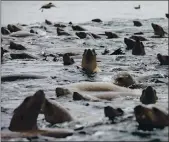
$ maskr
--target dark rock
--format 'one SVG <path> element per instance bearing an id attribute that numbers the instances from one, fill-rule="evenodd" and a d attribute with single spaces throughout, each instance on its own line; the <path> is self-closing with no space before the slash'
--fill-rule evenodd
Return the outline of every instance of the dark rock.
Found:
<path id="1" fill-rule="evenodd" d="M 118 37 L 115 33 L 109 32 L 105 32 L 105 36 L 106 35 L 108 39 L 114 38 L 118 38 Z"/>
<path id="2" fill-rule="evenodd" d="M 52 25 L 52 22 L 46 19 L 45 18 L 45 23 L 48 25 Z"/>
<path id="3" fill-rule="evenodd" d="M 112 53 L 109 55 L 124 55 L 126 53 L 122 53 L 124 52 L 120 49 L 122 48 L 120 48 L 116 50 Z"/>
<path id="4" fill-rule="evenodd" d="M 133 48 L 135 45 L 135 41 L 131 39 L 125 38 L 124 39 L 124 43 L 127 45 L 126 50 L 128 50 L 133 49 Z"/>
<path id="5" fill-rule="evenodd" d="M 9 48 L 11 49 L 20 50 L 26 50 L 26 48 L 20 44 L 17 44 L 11 41 L 10 44 Z"/>
<path id="6" fill-rule="evenodd" d="M 70 57 L 66 52 L 63 56 L 63 64 L 66 65 L 72 65 L 74 63 L 74 59 L 72 58 L 70 58 Z"/>
<path id="7" fill-rule="evenodd" d="M 92 19 L 93 22 L 102 22 L 102 20 L 97 18 L 98 19 Z"/>
<path id="8" fill-rule="evenodd" d="M 26 53 L 11 53 L 10 55 L 12 59 L 36 59 L 38 58 L 34 57 L 33 56 Z"/>
<path id="9" fill-rule="evenodd" d="M 157 58 L 160 63 L 160 65 L 169 65 L 169 56 L 167 55 L 165 55 L 157 54 Z"/>
<path id="10" fill-rule="evenodd" d="M 133 21 L 134 25 L 135 26 L 139 27 L 143 25 L 142 24 L 140 21 Z"/>
<path id="11" fill-rule="evenodd" d="M 72 25 L 72 29 L 75 31 L 86 31 L 86 29 L 82 28 L 82 27 L 77 25 L 75 26 Z"/>
<path id="12" fill-rule="evenodd" d="M 1 27 L 1 34 L 5 35 L 9 35 L 10 33 L 10 32 L 7 28 L 3 27 Z"/>
<path id="13" fill-rule="evenodd" d="M 87 34 L 84 32 L 76 32 L 76 35 L 81 39 L 82 39 L 86 38 Z"/>

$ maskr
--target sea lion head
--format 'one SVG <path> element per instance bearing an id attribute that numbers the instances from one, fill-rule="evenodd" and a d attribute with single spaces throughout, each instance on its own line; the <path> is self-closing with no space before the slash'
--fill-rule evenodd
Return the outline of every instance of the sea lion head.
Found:
<path id="1" fill-rule="evenodd" d="M 135 84 L 135 82 L 131 75 L 128 73 L 125 72 L 123 73 L 118 74 L 116 78 L 115 77 L 115 81 L 114 84 L 125 87 L 128 87 L 134 84 Z"/>
<path id="2" fill-rule="evenodd" d="M 156 94 L 156 90 L 155 90 L 150 86 L 147 87 L 147 88 L 142 91 L 142 96 L 141 94 L 140 100 L 142 103 L 147 105 L 148 104 L 152 104 L 157 103 L 155 102 L 159 99 L 158 98 Z"/>
<path id="3" fill-rule="evenodd" d="M 156 24 L 152 23 L 151 22 L 152 29 L 153 27 L 154 33 L 155 35 L 164 36 L 165 33 L 162 27 Z"/>
<path id="4" fill-rule="evenodd" d="M 38 90 L 33 96 L 26 97 L 22 103 L 14 110 L 14 114 L 11 120 L 9 128 L 10 131 L 27 131 L 37 129 L 37 119 L 39 112 L 40 114 L 41 107 L 44 101 L 45 97 L 45 95 L 43 91 L 42 90 Z"/>
<path id="5" fill-rule="evenodd" d="M 96 55 L 97 55 L 94 49 L 90 50 L 92 49 L 85 49 L 83 54 L 82 63 L 82 68 L 86 71 L 91 72 L 95 72 L 93 71 L 97 68 Z"/>
<path id="6" fill-rule="evenodd" d="M 140 128 L 146 130 L 146 129 L 150 129 L 150 130 L 154 128 L 163 128 L 164 126 L 168 126 L 169 124 L 169 116 L 157 108 L 153 107 L 152 109 L 144 107 L 144 106 L 139 105 L 134 108 L 134 112 L 136 119 L 136 120 L 139 124 Z"/>
<path id="7" fill-rule="evenodd" d="M 157 55 L 157 59 L 161 62 L 159 63 L 163 62 L 163 58 L 161 54 L 159 52 Z"/>

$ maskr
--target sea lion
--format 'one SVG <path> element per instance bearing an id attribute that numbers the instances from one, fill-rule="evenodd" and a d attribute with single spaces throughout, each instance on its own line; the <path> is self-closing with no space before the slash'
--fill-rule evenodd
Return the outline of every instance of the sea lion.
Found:
<path id="1" fill-rule="evenodd" d="M 157 95 L 156 94 L 156 90 L 154 89 L 150 86 L 149 86 L 145 89 L 143 89 L 142 94 L 140 98 L 140 102 L 141 102 L 146 105 L 149 104 L 155 104 L 158 99 Z"/>
<path id="2" fill-rule="evenodd" d="M 7 28 L 3 27 L 1 27 L 1 34 L 5 35 L 9 35 L 10 33 L 10 32 Z"/>
<path id="3" fill-rule="evenodd" d="M 21 31 L 21 27 L 20 29 L 18 26 L 10 24 L 7 25 L 8 30 L 12 33 L 12 32 L 16 32 Z"/>
<path id="4" fill-rule="evenodd" d="M 75 31 L 85 31 L 87 30 L 82 27 L 78 25 L 74 26 L 72 24 L 72 29 Z"/>
<path id="5" fill-rule="evenodd" d="M 124 55 L 125 53 L 120 49 L 122 48 L 119 48 L 112 53 L 109 55 Z"/>
<path id="6" fill-rule="evenodd" d="M 82 39 L 86 38 L 87 34 L 84 32 L 76 32 L 75 34 L 81 39 Z"/>
<path id="7" fill-rule="evenodd" d="M 142 24 L 140 21 L 133 21 L 134 25 L 135 26 L 139 27 L 143 25 Z"/>
<path id="8" fill-rule="evenodd" d="M 99 35 L 92 33 L 87 33 L 90 35 L 95 39 L 100 39 L 101 37 Z"/>
<path id="9" fill-rule="evenodd" d="M 162 55 L 158 53 L 157 56 L 157 58 L 160 63 L 160 65 L 169 65 L 169 56 L 167 55 Z"/>
<path id="10" fill-rule="evenodd" d="M 130 38 L 136 41 L 137 40 L 143 41 L 147 41 L 148 40 L 144 37 L 140 36 L 131 36 Z"/>
<path id="11" fill-rule="evenodd" d="M 108 39 L 114 38 L 118 38 L 118 35 L 114 33 L 110 32 L 105 32 L 105 36 L 106 35 Z"/>
<path id="12" fill-rule="evenodd" d="M 154 34 L 160 37 L 164 37 L 165 34 L 167 34 L 160 25 L 159 25 L 152 23 L 151 24 L 151 25 L 154 31 Z"/>
<path id="13" fill-rule="evenodd" d="M 134 35 L 143 35 L 145 33 L 141 32 L 138 32 L 134 33 Z"/>
<path id="14" fill-rule="evenodd" d="M 114 84 L 119 85 L 117 86 L 128 87 L 132 85 L 137 83 L 136 82 L 132 76 L 128 73 L 127 72 L 123 72 L 118 74 L 117 75 L 114 80 Z"/>
<path id="15" fill-rule="evenodd" d="M 56 95 L 59 96 L 65 95 L 72 94 L 75 92 L 86 93 L 86 94 L 90 92 L 96 93 L 98 98 L 101 98 L 102 96 L 99 97 L 99 93 L 98 92 L 101 91 L 100 93 L 105 94 L 107 94 L 107 96 L 111 95 L 106 93 L 111 92 L 128 92 L 132 94 L 131 92 L 135 92 L 134 90 L 135 90 L 139 91 L 136 89 L 137 87 L 139 88 L 141 88 L 141 84 L 140 85 L 140 87 L 138 87 L 139 85 L 139 83 L 136 87 L 135 89 L 126 88 L 136 84 L 137 84 L 135 80 L 131 77 L 131 75 L 125 72 L 122 73 L 120 73 L 115 77 L 114 82 L 83 82 L 68 84 L 69 85 L 58 86 L 55 91 L 56 91 Z M 124 93 L 120 94 L 123 95 L 124 95 Z M 115 94 L 114 96 L 116 96 Z"/>
<path id="16" fill-rule="evenodd" d="M 169 14 L 167 13 L 164 15 L 168 18 L 169 18 Z"/>
<path id="17" fill-rule="evenodd" d="M 139 124 L 139 128 L 145 130 L 152 130 L 154 128 L 164 128 L 165 126 L 169 126 L 169 115 L 159 109 L 155 107 L 149 108 L 144 107 L 144 106 L 139 105 L 134 108 L 134 112 L 136 119 L 136 120 Z"/>
<path id="18" fill-rule="evenodd" d="M 83 70 L 84 70 L 89 73 L 94 73 L 100 70 L 99 69 L 97 66 L 96 55 L 97 55 L 94 49 L 90 50 L 92 49 L 85 49 L 83 55 L 82 60 L 82 64 L 81 65 Z"/>
<path id="19" fill-rule="evenodd" d="M 102 20 L 98 18 L 94 19 L 92 19 L 92 22 L 100 22 L 98 23 L 102 22 Z"/>
<path id="20" fill-rule="evenodd" d="M 38 114 L 39 114 L 41 109 L 44 104 L 45 100 L 45 95 L 43 91 L 44 90 L 39 90 L 32 96 L 26 97 L 22 103 L 14 110 L 14 113 L 10 123 L 9 130 L 12 131 L 16 131 L 14 132 L 1 132 L 1 137 L 2 139 L 19 138 L 34 137 L 39 135 L 52 137 L 59 138 L 63 138 L 69 136 L 73 134 L 73 130 L 69 129 L 56 129 L 58 128 L 52 129 L 38 129 L 37 124 L 37 120 Z"/>
<path id="21" fill-rule="evenodd" d="M 56 128 L 53 129 L 51 128 L 52 129 L 48 128 L 48 129 L 46 128 L 44 129 L 32 130 L 28 131 L 18 132 L 9 132 L 11 131 L 7 132 L 1 131 L 1 140 L 8 141 L 6 140 L 17 138 L 29 138 L 41 136 L 45 136 L 57 138 L 65 138 L 65 137 L 73 135 L 74 131 L 70 129 Z"/>
<path id="22" fill-rule="evenodd" d="M 45 99 L 45 101 L 42 107 L 42 111 L 45 117 L 45 120 L 50 123 L 53 124 L 59 123 L 68 122 L 73 120 L 73 118 L 68 111 L 68 110 L 65 109 L 65 108 L 53 101 L 49 101 L 48 99 Z"/>
<path id="23" fill-rule="evenodd" d="M 124 43 L 125 43 L 127 47 L 126 46 L 126 50 L 130 50 L 134 48 L 133 47 L 135 46 L 135 41 L 131 39 L 127 38 L 124 38 Z"/>
<path id="24" fill-rule="evenodd" d="M 4 54 L 4 50 L 1 46 L 1 61 L 2 59 L 2 58 Z"/>
<path id="25" fill-rule="evenodd" d="M 6 82 L 19 80 L 26 79 L 42 79 L 47 77 L 38 75 L 25 74 L 15 74 L 11 75 L 7 75 L 1 76 L 1 82 Z"/>
<path id="26" fill-rule="evenodd" d="M 46 19 L 45 18 L 45 23 L 48 25 L 52 25 L 52 22 Z"/>
<path id="27" fill-rule="evenodd" d="M 54 25 L 55 27 L 64 28 L 66 27 L 66 25 L 59 23 L 55 23 Z"/>
<path id="28" fill-rule="evenodd" d="M 71 59 L 68 53 L 65 53 L 63 56 L 63 64 L 66 65 L 72 65 L 74 63 L 74 59 L 72 57 Z"/>
<path id="29" fill-rule="evenodd" d="M 104 106 L 104 111 L 105 117 L 107 117 L 112 121 L 114 121 L 115 117 L 121 116 L 125 113 L 124 112 L 121 108 L 114 109 L 114 108 L 110 106 L 106 106 L 105 108 Z"/>
<path id="30" fill-rule="evenodd" d="M 102 55 L 105 55 L 109 53 L 110 51 L 107 49 L 105 49 L 103 53 L 102 51 Z"/>
<path id="31" fill-rule="evenodd" d="M 10 44 L 9 48 L 11 49 L 20 50 L 26 50 L 26 49 L 23 45 L 19 44 L 17 44 L 11 41 Z"/>
<path id="32" fill-rule="evenodd" d="M 134 46 L 132 50 L 132 55 L 145 55 L 145 51 L 143 43 L 138 39 L 137 38 Z"/>
<path id="33" fill-rule="evenodd" d="M 11 120 L 9 128 L 10 131 L 23 131 L 36 130 L 37 128 L 37 118 L 40 111 L 45 98 L 45 95 L 43 91 L 42 90 L 38 90 L 32 97 L 25 98 L 25 99 L 20 106 L 19 106 L 15 109 L 14 114 Z"/>
<path id="34" fill-rule="evenodd" d="M 57 35 L 60 36 L 65 35 L 66 36 L 70 36 L 70 34 L 64 31 L 64 30 L 57 27 Z"/>
<path id="35" fill-rule="evenodd" d="M 10 55 L 12 59 L 37 59 L 37 58 L 27 53 L 11 53 Z"/>
<path id="36" fill-rule="evenodd" d="M 18 32 L 14 32 L 10 34 L 10 36 L 15 37 L 24 37 L 33 36 L 37 36 L 37 34 L 32 33 L 25 31 L 16 31 Z"/>

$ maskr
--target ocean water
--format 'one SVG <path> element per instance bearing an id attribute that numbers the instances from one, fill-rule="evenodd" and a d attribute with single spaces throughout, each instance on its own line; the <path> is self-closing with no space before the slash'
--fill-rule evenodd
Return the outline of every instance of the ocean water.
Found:
<path id="1" fill-rule="evenodd" d="M 55 92 L 55 88 L 60 85 L 84 81 L 112 81 L 117 74 L 122 71 L 130 73 L 136 80 L 142 76 L 142 83 L 151 84 L 156 91 L 159 99 L 155 105 L 156 106 L 167 112 L 168 108 L 168 66 L 160 66 L 156 56 L 159 52 L 165 56 L 168 52 L 168 38 L 151 38 L 154 34 L 150 23 L 155 23 L 161 25 L 167 33 L 168 29 L 168 19 L 164 16 L 168 11 L 168 1 L 79 1 L 52 1 L 57 7 L 41 12 L 40 7 L 50 1 L 1 1 L 1 24 L 4 26 L 17 23 L 26 24 L 28 26 L 22 26 L 22 29 L 28 31 L 32 29 L 38 32 L 39 36 L 20 38 L 12 38 L 9 36 L 2 37 L 3 41 L 1 46 L 10 52 L 5 53 L 3 57 L 3 61 L 1 65 L 1 75 L 18 74 L 34 74 L 46 76 L 48 78 L 34 80 L 34 79 L 19 80 L 11 82 L 1 82 L 1 107 L 6 111 L 1 112 L 1 130 L 8 128 L 14 109 L 22 102 L 25 97 L 32 95 L 39 89 L 43 89 L 47 98 L 52 98 L 69 110 L 72 115 L 75 119 L 73 122 L 60 124 L 51 127 L 65 127 L 73 129 L 80 125 L 84 127 L 85 135 L 77 133 L 66 138 L 53 140 L 72 141 L 88 141 L 92 140 L 99 141 L 151 141 L 155 140 L 168 141 L 168 128 L 160 130 L 156 129 L 153 131 L 142 131 L 137 129 L 138 124 L 134 119 L 115 124 L 105 124 L 107 120 L 104 115 L 103 108 L 108 105 L 115 108 L 119 107 L 123 109 L 125 113 L 124 118 L 133 115 L 133 108 L 140 103 L 139 96 L 129 97 L 122 97 L 111 101 L 95 102 L 73 101 L 71 96 L 56 98 Z M 88 76 L 76 67 L 81 65 L 83 51 L 88 48 L 96 50 L 98 67 L 102 70 L 93 76 Z M 131 50 L 125 50 L 124 38 L 132 36 L 135 32 L 142 32 L 147 41 L 143 41 L 145 48 L 146 55 L 142 56 L 135 56 L 131 54 Z M 94 39 L 92 38 L 78 39 L 68 22 L 71 21 L 87 29 L 87 32 L 91 32 L 97 34 L 102 34 L 106 31 L 110 31 L 115 33 L 120 37 L 116 39 L 108 39 L 104 36 L 101 36 L 101 39 Z M 26 47 L 26 52 L 37 57 L 37 60 L 12 60 L 9 53 L 18 53 L 23 52 L 9 49 L 9 45 L 11 40 Z M 42 52 L 55 55 L 62 53 L 73 52 L 79 55 L 73 56 L 75 64 L 68 66 L 63 65 L 62 57 L 57 57 L 58 61 L 54 62 L 50 57 L 44 60 L 42 56 Z M 62 22 L 67 26 L 63 29 L 72 36 L 58 36 L 56 32 L 56 26 L 44 24 L 45 19 L 49 20 L 53 23 Z M 107 48 L 111 53 L 120 47 L 126 55 L 102 55 L 102 52 Z M 38 127 L 49 127 L 50 126 L 43 121 L 44 115 L 38 116 Z M 140 27 L 133 26 L 133 20 L 138 20 L 144 25 Z M 91 22 L 92 18 L 99 18 L 104 22 L 100 23 Z M 133 8 L 140 4 L 142 9 L 136 10 Z M 101 122 L 101 125 L 91 126 L 97 122 Z M 164 83 L 155 83 L 155 80 L 159 80 Z M 47 30 L 40 28 L 42 26 L 46 26 Z M 48 139 L 39 138 L 39 141 L 44 140 Z M 90 106 L 85 106 L 87 102 Z M 87 129 L 85 126 L 89 126 Z"/>
<path id="2" fill-rule="evenodd" d="M 163 18 L 166 12 L 167 14 L 168 10 L 168 1 L 51 1 L 51 2 L 55 4 L 57 8 L 52 8 L 49 10 L 44 10 L 44 12 L 41 12 L 40 7 L 44 4 L 48 3 L 49 1 L 2 1 L 1 4 L 1 23 L 3 24 L 18 23 L 23 23 L 27 24 L 44 21 L 44 19 L 46 19 L 59 22 L 67 22 L 71 21 L 74 23 L 85 22 L 89 21 L 94 18 L 100 18 L 105 21 L 110 20 L 113 18 L 137 19 L 162 18 Z M 141 5 L 141 9 L 139 10 L 135 10 L 134 7 L 139 5 L 140 4 Z"/>

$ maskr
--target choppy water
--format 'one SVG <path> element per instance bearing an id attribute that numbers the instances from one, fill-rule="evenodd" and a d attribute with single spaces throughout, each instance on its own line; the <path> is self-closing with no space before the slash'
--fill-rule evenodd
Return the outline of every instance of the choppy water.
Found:
<path id="1" fill-rule="evenodd" d="M 142 82 L 153 84 L 159 98 L 157 105 L 167 112 L 168 108 L 168 84 L 164 83 L 154 83 L 151 79 L 155 78 L 168 83 L 168 66 L 159 66 L 159 62 L 156 58 L 157 53 L 166 54 L 168 53 L 168 38 L 150 38 L 153 34 L 151 23 L 161 24 L 165 31 L 168 31 L 168 19 L 165 18 L 165 14 L 168 10 L 168 2 L 149 2 L 102 2 L 104 1 L 94 2 L 89 1 L 83 2 L 70 2 L 66 1 L 62 2 L 54 2 L 57 6 L 57 8 L 46 10 L 43 13 L 38 10 L 45 1 L 35 2 L 37 1 L 23 2 L 2 2 L 2 14 L 1 21 L 3 25 L 14 23 L 30 24 L 23 28 L 27 31 L 32 26 L 38 26 L 43 25 L 47 27 L 47 32 L 38 28 L 34 28 L 41 36 L 39 37 L 15 38 L 15 42 L 23 44 L 27 48 L 27 52 L 40 58 L 37 60 L 10 60 L 9 53 L 5 53 L 1 67 L 1 75 L 20 73 L 27 73 L 38 74 L 48 76 L 46 79 L 32 80 L 26 80 L 11 82 L 5 82 L 1 84 L 1 106 L 8 110 L 5 112 L 1 112 L 1 127 L 8 127 L 13 109 L 17 107 L 22 101 L 26 97 L 34 94 L 36 90 L 43 89 L 45 92 L 47 98 L 56 98 L 54 90 L 58 85 L 82 81 L 111 81 L 119 71 L 126 71 L 133 75 L 135 78 L 145 76 L 152 76 L 143 80 Z M 162 141 L 168 140 L 168 128 L 161 130 L 155 130 L 151 132 L 144 132 L 137 129 L 137 123 L 133 120 L 115 124 L 104 124 L 97 126 L 84 129 L 87 133 L 86 135 L 78 134 L 59 140 L 81 140 L 122 141 L 148 141 L 158 139 Z M 78 102 L 72 101 L 72 98 L 57 98 L 57 102 L 69 109 L 71 114 L 75 117 L 76 121 L 74 122 L 62 124 L 56 126 L 74 128 L 80 125 L 88 125 L 97 122 L 107 122 L 103 110 L 104 106 L 110 105 L 114 107 L 120 107 L 125 111 L 126 115 L 132 115 L 134 107 L 138 104 L 140 104 L 138 96 L 133 98 L 119 98 L 113 101 L 107 103 L 103 102 L 88 102 L 90 106 L 86 106 L 87 102 L 79 101 Z M 43 22 L 45 18 L 54 22 L 62 22 L 66 24 L 70 21 L 79 25 L 94 33 L 104 33 L 104 31 L 111 31 L 117 33 L 120 38 L 116 39 L 106 39 L 105 37 L 95 40 L 93 38 L 85 39 L 76 39 L 75 33 L 69 25 L 64 30 L 72 34 L 72 38 L 56 36 L 56 27 L 47 25 Z M 93 48 L 96 50 L 98 61 L 98 65 L 102 71 L 98 73 L 93 77 L 90 77 L 82 73 L 76 66 L 81 64 L 82 52 L 87 48 Z M 126 47 L 123 41 L 124 37 L 128 37 L 141 30 L 148 41 L 144 41 L 146 56 L 133 56 L 130 51 L 125 50 Z M 59 57 L 59 61 L 54 62 L 49 57 L 48 61 L 44 61 L 40 55 L 42 51 L 53 54 L 71 52 L 80 54 L 77 56 L 73 56 L 75 64 L 68 66 L 64 66 L 62 62 L 62 57 Z M 120 47 L 126 54 L 122 56 L 106 55 L 101 55 L 105 48 L 109 49 L 110 53 Z M 19 52 L 8 49 L 9 43 L 9 38 L 3 39 L 2 46 L 3 47 L 11 52 Z M 41 114 L 38 119 L 38 124 L 42 127 L 49 127 L 48 124 L 43 121 L 43 117 Z M 133 27 L 133 19 L 139 19 L 143 25 L 142 27 Z M 90 22 L 92 18 L 101 18 L 104 23 L 96 23 Z M 133 7 L 139 4 L 141 4 L 141 9 L 136 11 Z M 142 136 L 132 132 L 144 133 L 145 135 Z M 56 78 L 52 79 L 51 76 Z"/>

